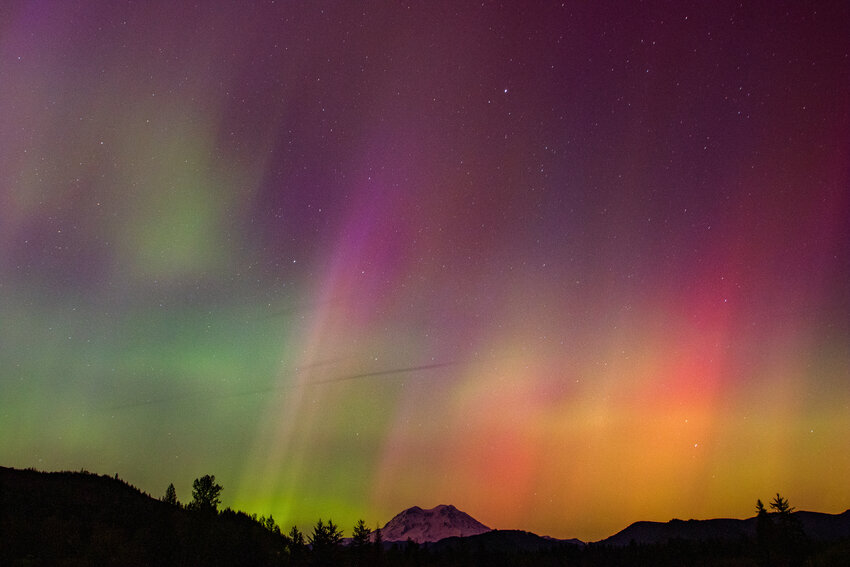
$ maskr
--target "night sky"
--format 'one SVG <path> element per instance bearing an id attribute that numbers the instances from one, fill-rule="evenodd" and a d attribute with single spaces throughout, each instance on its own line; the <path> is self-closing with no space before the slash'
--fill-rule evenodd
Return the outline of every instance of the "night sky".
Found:
<path id="1" fill-rule="evenodd" d="M 798 508 L 835 513 L 850 507 L 850 97 L 850 4 L 843 2 L 565 2 L 3 2 L 0 8 L 0 465 L 115 474 L 159 498 L 172 481 L 182 502 L 190 501 L 192 479 L 211 473 L 224 486 L 223 505 L 304 527 L 329 516 L 348 531 L 358 518 L 381 525 L 405 507 L 453 504 L 491 527 L 524 529 L 553 536 L 600 540 L 634 521 L 747 516 L 778 490 Z"/>

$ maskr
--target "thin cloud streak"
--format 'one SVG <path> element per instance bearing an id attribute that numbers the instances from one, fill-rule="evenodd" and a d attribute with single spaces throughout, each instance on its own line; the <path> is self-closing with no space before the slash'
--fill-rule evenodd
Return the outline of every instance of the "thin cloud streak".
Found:
<path id="1" fill-rule="evenodd" d="M 209 394 L 186 395 L 171 397 L 165 397 L 121 404 L 108 407 L 104 411 L 115 411 L 131 409 L 148 406 L 158 406 L 173 403 L 195 402 L 199 401 L 203 402 L 249 396 L 285 390 L 290 385 L 281 385 L 279 386 L 271 387 L 227 394 Z M 390 376 L 400 374 L 416 373 L 454 366 L 460 363 L 453 361 L 447 362 L 387 369 L 339 376 L 323 379 L 304 381 L 294 384 L 295 387 L 329 384 L 368 378 Z M 333 360 L 323 363 L 317 363 L 309 367 L 315 367 L 333 363 Z"/>
<path id="2" fill-rule="evenodd" d="M 425 365 L 404 367 L 400 368 L 388 369 L 375 371 L 342 376 L 332 378 L 303 382 L 302 385 L 314 385 L 332 383 L 366 378 L 386 376 L 398 374 L 417 372 L 453 366 L 457 365 L 457 362 L 450 362 L 436 363 Z"/>

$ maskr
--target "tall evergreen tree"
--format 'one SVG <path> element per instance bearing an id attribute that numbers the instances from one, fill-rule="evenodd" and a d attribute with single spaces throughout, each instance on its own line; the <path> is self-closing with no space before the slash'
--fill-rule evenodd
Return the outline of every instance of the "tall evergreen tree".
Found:
<path id="1" fill-rule="evenodd" d="M 314 550 L 321 550 L 334 548 L 340 544 L 342 540 L 342 530 L 329 519 L 326 525 L 320 518 L 308 539 Z"/>
<path id="2" fill-rule="evenodd" d="M 178 505 L 179 503 L 176 495 L 176 491 L 173 483 L 170 483 L 167 488 L 164 496 L 162 500 L 168 504 L 174 505 Z"/>
<path id="3" fill-rule="evenodd" d="M 293 526 L 288 534 L 288 538 L 294 546 L 302 547 L 306 545 L 304 534 L 296 527 L 298 526 Z"/>
<path id="4" fill-rule="evenodd" d="M 352 549 L 358 550 L 362 550 L 368 545 L 372 531 L 371 529 L 367 527 L 364 520 L 360 519 L 354 526 L 351 544 Z"/>
<path id="5" fill-rule="evenodd" d="M 359 519 L 355 525 L 353 531 L 353 535 L 350 547 L 354 555 L 354 561 L 356 565 L 361 565 L 365 564 L 365 553 L 369 546 L 372 530 L 366 526 L 364 519 Z"/>
<path id="6" fill-rule="evenodd" d="M 306 551 L 306 543 L 304 535 L 296 526 L 293 526 L 288 534 L 288 543 L 292 565 L 301 565 L 303 561 Z"/>
<path id="7" fill-rule="evenodd" d="M 802 525 L 798 517 L 794 514 L 795 508 L 790 505 L 788 500 L 777 493 L 775 497 L 770 503 L 770 507 L 774 512 L 775 521 L 773 526 L 775 543 L 773 547 L 777 554 L 785 559 L 785 564 L 792 566 L 803 565 L 808 552 L 808 541 Z"/>
<path id="8" fill-rule="evenodd" d="M 808 542 L 799 518 L 794 514 L 795 508 L 791 506 L 787 499 L 778 493 L 769 504 L 770 513 L 765 507 L 761 500 L 757 501 L 756 529 L 759 564 L 774 567 L 803 565 L 808 554 Z"/>
<path id="9" fill-rule="evenodd" d="M 307 538 L 312 546 L 314 564 L 321 565 L 335 565 L 337 552 L 339 546 L 342 540 L 342 530 L 329 519 L 326 525 L 320 518 L 313 530 L 312 534 Z"/>

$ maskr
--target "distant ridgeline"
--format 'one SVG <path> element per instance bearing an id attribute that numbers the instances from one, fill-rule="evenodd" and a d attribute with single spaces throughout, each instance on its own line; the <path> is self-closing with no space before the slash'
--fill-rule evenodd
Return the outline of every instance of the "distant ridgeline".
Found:
<path id="1" fill-rule="evenodd" d="M 758 537 L 757 517 L 746 519 L 672 520 L 666 523 L 642 521 L 635 523 L 618 533 L 599 542 L 599 544 L 613 546 L 627 546 L 633 542 L 643 544 L 659 544 L 676 540 L 683 541 L 702 541 L 723 540 L 730 541 L 753 540 Z M 809 541 L 832 541 L 850 537 L 850 510 L 837 515 L 802 511 L 793 513 L 794 518 L 798 520 L 803 533 Z"/>
<path id="2" fill-rule="evenodd" d="M 428 510 L 414 507 L 399 514 L 385 526 L 386 538 L 359 522 L 351 539 L 343 540 L 340 527 L 320 520 L 306 537 L 295 528 L 284 535 L 273 520 L 216 508 L 221 489 L 210 476 L 195 480 L 195 502 L 187 507 L 177 503 L 172 486 L 161 501 L 116 478 L 83 472 L 49 473 L 0 467 L 0 566 L 48 565 L 269 566 L 447 566 L 486 565 L 494 567 L 519 565 L 556 566 L 650 565 L 654 567 L 697 564 L 749 566 L 850 565 L 850 511 L 836 515 L 794 511 L 778 494 L 768 513 L 759 500 L 759 516 L 744 520 L 726 519 L 636 523 L 603 541 L 585 544 L 577 540 L 559 540 L 516 530 L 493 530 L 452 506 L 441 506 Z"/>

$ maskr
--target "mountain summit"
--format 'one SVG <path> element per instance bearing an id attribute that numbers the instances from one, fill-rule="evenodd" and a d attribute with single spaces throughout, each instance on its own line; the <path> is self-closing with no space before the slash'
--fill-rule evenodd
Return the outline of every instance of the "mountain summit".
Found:
<path id="1" fill-rule="evenodd" d="M 405 510 L 397 515 L 382 528 L 382 539 L 387 542 L 412 540 L 418 543 L 435 542 L 448 537 L 458 536 L 462 537 L 476 535 L 491 531 L 488 527 L 451 505 L 441 505 L 425 510 L 417 506 Z"/>

